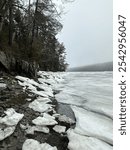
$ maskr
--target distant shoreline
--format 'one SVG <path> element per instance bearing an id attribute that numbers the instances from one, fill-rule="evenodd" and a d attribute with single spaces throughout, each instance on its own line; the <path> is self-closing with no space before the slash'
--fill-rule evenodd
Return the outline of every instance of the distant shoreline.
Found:
<path id="1" fill-rule="evenodd" d="M 96 72 L 109 71 L 113 71 L 113 62 L 104 62 L 106 63 L 101 63 L 97 64 L 89 65 L 78 67 L 70 68 L 66 71 L 71 72 Z"/>

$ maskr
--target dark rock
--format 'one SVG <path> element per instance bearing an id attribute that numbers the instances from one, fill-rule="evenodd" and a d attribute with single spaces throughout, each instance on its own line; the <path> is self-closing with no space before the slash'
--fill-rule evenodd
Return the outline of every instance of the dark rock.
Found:
<path id="1" fill-rule="evenodd" d="M 23 75 L 29 77 L 34 77 L 32 78 L 36 77 L 38 69 L 38 65 L 34 62 L 33 63 L 22 60 L 19 59 L 14 57 L 10 54 L 6 54 L 5 52 L 1 51 L 0 52 L 0 71 L 4 71 L 8 73 L 12 73 L 14 76 L 14 74 L 17 75 L 15 74 Z"/>

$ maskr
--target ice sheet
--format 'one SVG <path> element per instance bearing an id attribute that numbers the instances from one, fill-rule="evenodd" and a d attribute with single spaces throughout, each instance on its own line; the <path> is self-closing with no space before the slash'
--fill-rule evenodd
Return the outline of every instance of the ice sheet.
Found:
<path id="1" fill-rule="evenodd" d="M 96 114 L 92 112 L 85 110 L 81 108 L 75 107 L 77 106 L 73 106 L 70 108 L 72 108 L 75 114 L 76 118 L 76 127 L 75 129 L 76 133 L 83 135 L 85 135 L 95 137 L 111 144 L 112 144 L 113 135 L 112 134 L 113 129 L 112 125 L 112 121 L 111 119 L 106 117 L 102 115 Z"/>
<path id="2" fill-rule="evenodd" d="M 111 146 L 108 144 L 104 142 L 93 137 L 89 137 L 85 136 L 75 133 L 76 132 L 72 129 L 70 129 L 67 131 L 68 139 L 69 137 L 69 142 L 68 146 L 69 150 L 112 150 L 112 146 Z"/>

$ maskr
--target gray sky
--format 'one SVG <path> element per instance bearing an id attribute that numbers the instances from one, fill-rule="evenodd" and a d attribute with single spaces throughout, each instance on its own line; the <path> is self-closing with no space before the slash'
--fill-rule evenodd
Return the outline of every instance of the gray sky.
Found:
<path id="1" fill-rule="evenodd" d="M 68 11 L 66 15 L 62 16 L 63 20 L 62 22 L 63 24 L 63 28 L 62 32 L 58 35 L 59 41 L 64 42 L 65 48 L 66 46 L 67 57 L 67 61 L 70 65 L 70 67 L 80 66 L 85 65 L 104 62 L 108 61 L 112 61 L 112 30 L 112 5 L 113 1 L 111 0 L 75 0 L 75 2 L 70 4 L 65 5 L 65 11 Z"/>

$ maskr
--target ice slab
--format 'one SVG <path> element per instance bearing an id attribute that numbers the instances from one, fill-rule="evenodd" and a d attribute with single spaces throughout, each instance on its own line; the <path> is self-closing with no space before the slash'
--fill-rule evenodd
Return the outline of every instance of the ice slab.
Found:
<path id="1" fill-rule="evenodd" d="M 49 100 L 51 99 L 45 98 L 47 99 L 44 98 L 42 99 L 37 99 L 35 100 L 31 103 L 30 103 L 28 107 L 34 110 L 34 111 L 43 112 L 47 111 L 48 109 L 52 108 L 52 105 L 50 104 L 46 104 L 51 101 Z"/>
<path id="2" fill-rule="evenodd" d="M 15 128 L 15 126 L 11 126 L 13 127 L 7 127 L 3 129 L 0 127 L 0 141 L 4 140 L 5 138 L 9 136 L 14 132 Z"/>
<path id="3" fill-rule="evenodd" d="M 0 83 L 0 88 L 6 88 L 7 85 L 3 83 Z"/>
<path id="4" fill-rule="evenodd" d="M 35 131 L 46 133 L 49 133 L 49 128 L 44 126 L 27 126 L 29 127 L 25 130 L 27 134 L 34 134 L 34 130 Z"/>
<path id="5" fill-rule="evenodd" d="M 0 117 L 0 141 L 11 135 L 14 131 L 15 129 L 15 127 L 18 123 L 23 117 L 25 115 L 15 112 L 16 111 L 12 108 L 8 108 L 10 109 L 7 109 L 7 111 L 3 112 L 7 115 L 4 117 Z"/>
<path id="6" fill-rule="evenodd" d="M 57 150 L 57 148 L 55 147 L 50 146 L 49 144 L 45 143 L 40 144 L 38 141 L 31 139 L 27 139 L 24 143 L 22 147 L 22 150 Z"/>
<path id="7" fill-rule="evenodd" d="M 69 138 L 69 142 L 68 146 L 69 150 L 111 150 L 113 149 L 112 146 L 111 146 L 108 144 L 104 142 L 93 137 L 89 137 L 85 136 L 75 133 L 73 129 L 69 129 L 67 132 L 68 138 Z"/>
<path id="8" fill-rule="evenodd" d="M 65 126 L 55 125 L 53 128 L 54 131 L 60 133 L 64 133 L 66 131 L 66 127 Z"/>
<path id="9" fill-rule="evenodd" d="M 6 116 L 4 117 L 0 117 L 0 124 L 4 124 L 8 126 L 13 126 L 17 125 L 18 122 L 23 118 L 24 114 L 22 114 L 15 112 L 16 111 L 12 108 L 8 108 L 10 109 L 7 109 L 7 111 L 5 111 Z"/>
<path id="10" fill-rule="evenodd" d="M 59 121 L 64 122 L 71 124 L 74 124 L 75 122 L 75 121 L 65 115 L 60 115 L 58 116 L 57 116 Z"/>
<path id="11" fill-rule="evenodd" d="M 53 117 L 53 116 L 48 117 L 48 115 L 45 115 L 41 117 L 38 117 L 35 119 L 31 121 L 36 125 L 43 126 L 50 125 L 54 125 L 59 124 L 57 122 Z"/>

